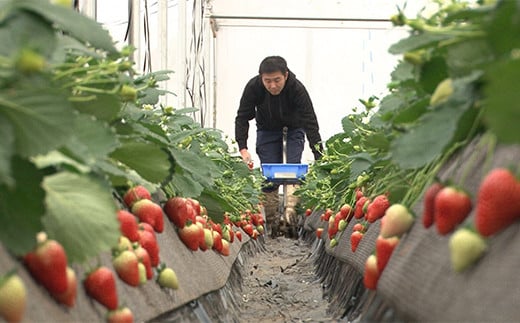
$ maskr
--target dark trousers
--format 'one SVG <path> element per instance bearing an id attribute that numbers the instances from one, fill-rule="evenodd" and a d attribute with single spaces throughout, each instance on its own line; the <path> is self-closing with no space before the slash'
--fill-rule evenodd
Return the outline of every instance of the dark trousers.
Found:
<path id="1" fill-rule="evenodd" d="M 263 130 L 258 130 L 257 133 L 256 148 L 256 152 L 262 164 L 267 163 L 283 163 L 283 134 L 282 130 L 277 131 Z M 304 148 L 305 140 L 305 133 L 303 129 L 300 128 L 288 130 L 287 137 L 287 141 L 286 162 L 298 164 L 301 163 L 301 159 Z M 266 183 L 266 184 L 262 191 L 269 192 L 278 189 L 278 185 L 274 185 L 273 183 Z"/>

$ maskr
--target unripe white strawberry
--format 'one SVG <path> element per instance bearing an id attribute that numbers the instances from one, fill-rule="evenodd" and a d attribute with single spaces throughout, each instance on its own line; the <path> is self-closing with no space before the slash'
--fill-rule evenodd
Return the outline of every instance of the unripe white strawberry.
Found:
<path id="1" fill-rule="evenodd" d="M 459 228 L 450 238 L 449 245 L 452 268 L 457 272 L 462 272 L 480 258 L 487 248 L 486 240 L 477 233 L 466 228 Z"/>
<path id="2" fill-rule="evenodd" d="M 400 204 L 393 204 L 386 210 L 385 214 L 381 220 L 381 224 L 380 233 L 383 238 L 388 238 L 394 236 L 400 236 L 409 230 L 414 221 L 414 217 L 404 205 Z"/>
<path id="3" fill-rule="evenodd" d="M 2 317 L 8 322 L 18 322 L 22 320 L 25 311 L 26 303 L 26 295 L 27 293 L 25 285 L 21 279 L 17 274 L 12 273 L 0 278 L 0 317 Z"/>

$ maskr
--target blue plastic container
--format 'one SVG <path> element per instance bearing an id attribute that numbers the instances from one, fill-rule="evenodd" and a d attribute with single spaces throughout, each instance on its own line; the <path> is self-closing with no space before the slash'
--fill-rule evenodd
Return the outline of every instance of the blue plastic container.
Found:
<path id="1" fill-rule="evenodd" d="M 270 163 L 266 163 L 261 165 L 263 175 L 266 177 L 268 181 L 278 182 L 295 181 L 303 180 L 308 170 L 308 164 L 294 164 Z"/>

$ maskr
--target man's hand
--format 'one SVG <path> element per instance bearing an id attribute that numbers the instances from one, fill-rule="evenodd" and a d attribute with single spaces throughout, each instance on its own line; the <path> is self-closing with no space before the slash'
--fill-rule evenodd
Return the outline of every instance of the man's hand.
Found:
<path id="1" fill-rule="evenodd" d="M 242 159 L 248 166 L 251 170 L 253 167 L 253 162 L 250 154 L 247 149 L 243 148 L 245 149 L 241 149 L 240 152 Z"/>

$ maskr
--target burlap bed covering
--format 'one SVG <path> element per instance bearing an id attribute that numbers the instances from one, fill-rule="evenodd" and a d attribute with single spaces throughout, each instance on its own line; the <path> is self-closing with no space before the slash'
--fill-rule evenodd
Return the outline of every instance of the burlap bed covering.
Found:
<path id="1" fill-rule="evenodd" d="M 378 283 L 377 292 L 399 312 L 417 321 L 446 322 L 520 322 L 520 280 L 519 276 L 520 258 L 520 221 L 488 240 L 489 250 L 474 266 L 461 273 L 456 273 L 451 269 L 450 254 L 448 244 L 450 235 L 440 236 L 434 227 L 425 230 L 419 218 L 422 213 L 422 199 L 411 208 L 419 217 L 409 232 L 402 237 Z M 520 166 L 520 146 L 500 146 L 496 149 L 492 162 L 486 166 L 485 161 L 486 150 L 479 143 L 481 139 L 477 139 L 445 165 L 439 175 L 442 180 L 451 179 L 458 184 L 464 171 L 468 174 L 463 187 L 471 193 L 474 202 L 480 181 L 490 168 L 513 165 Z M 328 239 L 324 230 L 325 243 L 328 253 L 353 266 L 362 273 L 366 259 L 375 249 L 375 241 L 379 232 L 379 220 L 370 226 L 354 254 L 350 249 L 350 233 L 355 222 L 351 221 L 340 238 L 338 245 L 331 250 L 328 246 Z M 305 227 L 308 231 L 320 226 L 327 227 L 320 221 L 318 211 L 306 220 Z M 475 221 L 473 211 L 466 221 Z"/>

